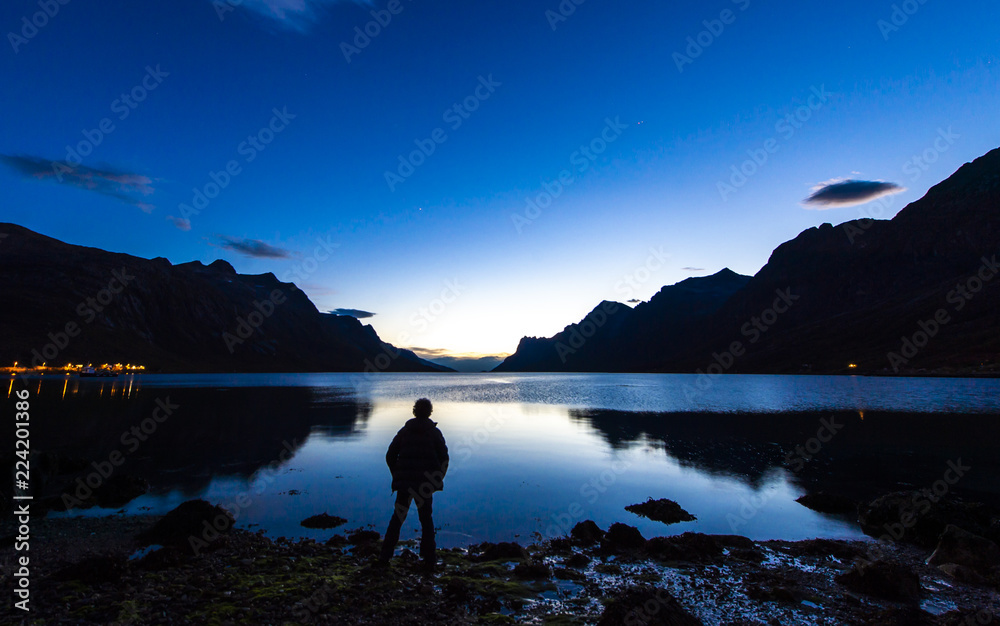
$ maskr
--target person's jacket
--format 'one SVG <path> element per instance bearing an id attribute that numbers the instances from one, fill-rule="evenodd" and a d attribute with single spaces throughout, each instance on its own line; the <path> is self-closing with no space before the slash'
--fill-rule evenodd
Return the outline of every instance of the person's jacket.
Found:
<path id="1" fill-rule="evenodd" d="M 443 435 L 434 422 L 428 418 L 412 418 L 406 422 L 393 439 L 386 454 L 386 462 L 392 474 L 392 491 L 412 490 L 427 494 L 443 490 L 443 479 L 448 469 L 449 459 L 447 446 Z"/>

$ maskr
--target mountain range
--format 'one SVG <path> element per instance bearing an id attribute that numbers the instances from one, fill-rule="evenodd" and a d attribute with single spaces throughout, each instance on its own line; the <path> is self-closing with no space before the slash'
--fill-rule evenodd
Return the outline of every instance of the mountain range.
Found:
<path id="1" fill-rule="evenodd" d="M 889 220 L 863 219 L 809 229 L 775 249 L 765 266 L 752 278 L 724 270 L 711 276 L 690 279 L 666 288 L 633 309 L 622 303 L 603 302 L 578 323 L 549 338 L 526 337 L 496 371 L 564 371 L 750 373 L 1000 374 L 1000 266 L 1000 152 L 999 148 L 967 164 Z"/>
<path id="2" fill-rule="evenodd" d="M 648 301 L 634 307 L 607 300 L 553 337 L 526 337 L 494 371 L 763 373 L 1000 374 L 1000 152 L 999 148 L 967 164 L 889 220 L 864 219 L 811 228 L 775 249 L 765 266 L 751 278 L 727 269 L 664 287 Z M 0 223 L 0 285 L 6 304 L 0 311 L 0 364 L 141 363 L 161 371 L 452 371 L 382 341 L 373 328 L 352 317 L 321 313 L 296 285 L 279 281 L 273 274 L 240 275 L 224 260 L 173 265 L 166 258 L 147 259 L 64 243 L 10 223 Z"/>
<path id="3" fill-rule="evenodd" d="M 363 325 L 354 317 L 321 313 L 295 284 L 279 281 L 273 274 L 241 275 L 224 259 L 205 265 L 198 261 L 175 265 L 163 258 L 147 259 L 64 243 L 13 224 L 0 223 L 0 285 L 6 305 L 0 309 L 0 364 L 63 365 L 67 363 L 129 363 L 149 365 L 152 370 L 200 372 L 209 371 L 452 371 L 382 341 L 370 325 Z"/>

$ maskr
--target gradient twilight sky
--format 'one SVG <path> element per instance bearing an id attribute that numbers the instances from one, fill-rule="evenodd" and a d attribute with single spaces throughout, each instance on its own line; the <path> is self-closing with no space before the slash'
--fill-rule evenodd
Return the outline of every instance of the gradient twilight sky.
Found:
<path id="1" fill-rule="evenodd" d="M 243 273 L 273 272 L 300 285 L 322 311 L 341 308 L 375 312 L 368 320 L 387 342 L 455 354 L 510 353 L 522 335 L 552 335 L 604 300 L 649 299 L 661 286 L 726 268 L 756 274 L 776 246 L 812 226 L 868 215 L 888 200 L 887 218 L 963 164 L 1000 144 L 1000 5 L 993 1 L 942 0 L 809 2 L 742 0 L 660 3 L 599 0 L 500 2 L 265 0 L 177 0 L 167 3 L 64 0 L 39 29 L 24 24 L 41 10 L 38 1 L 10 0 L 0 7 L 2 91 L 0 129 L 0 218 L 65 241 L 177 263 L 225 258 Z M 842 179 L 890 182 L 907 190 L 866 205 L 805 207 L 803 201 L 819 183 Z M 58 181 L 49 162 L 61 160 L 107 117 L 112 129 Z M 232 160 L 240 171 L 197 215 L 181 209 Z M 385 174 L 440 129 L 434 152 L 391 190 Z M 243 143 L 271 123 L 274 109 L 294 115 L 281 128 L 261 150 Z M 565 170 L 573 178 L 538 212 L 526 206 Z M 768 157 L 742 185 L 719 191 L 754 152 Z M 346 59 L 343 47 L 367 26 L 377 35 Z M 144 81 L 153 88 L 132 109 L 120 99 Z M 398 12 L 378 30 L 370 12 L 391 6 Z M 474 111 L 446 112 L 465 100 Z M 798 111 L 807 121 L 780 122 Z M 338 245 L 327 255 L 318 239 Z M 912 160 L 926 151 L 933 163 Z"/>

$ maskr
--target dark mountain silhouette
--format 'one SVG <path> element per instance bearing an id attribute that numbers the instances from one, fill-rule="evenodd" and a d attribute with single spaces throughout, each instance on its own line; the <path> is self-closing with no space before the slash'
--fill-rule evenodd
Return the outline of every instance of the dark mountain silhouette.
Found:
<path id="1" fill-rule="evenodd" d="M 720 373 L 725 372 L 840 372 L 908 374 L 932 371 L 939 373 L 998 373 L 1000 349 L 1000 276 L 996 261 L 1000 248 L 1000 148 L 968 164 L 889 220 L 861 220 L 809 229 L 774 250 L 767 264 L 742 286 L 725 272 L 701 280 L 722 282 L 715 295 L 726 300 L 700 299 L 679 289 L 691 280 L 663 289 L 647 304 L 616 314 L 616 320 L 562 358 L 552 356 L 557 343 L 566 343 L 575 325 L 551 339 L 525 338 L 498 371 L 663 371 Z"/>
<path id="2" fill-rule="evenodd" d="M 399 350 L 381 340 L 371 326 L 363 325 L 355 318 L 321 313 L 295 284 L 281 282 L 272 274 L 238 275 L 230 264 L 220 259 L 206 266 L 198 261 L 176 265 L 163 258 L 147 259 L 64 243 L 16 225 L 4 223 L 0 225 L 0 286 L 6 303 L 0 310 L 0 363 L 63 365 L 67 363 L 141 363 L 154 370 L 194 371 L 449 371 L 406 350 Z"/>
<path id="3" fill-rule="evenodd" d="M 656 368 L 659 356 L 683 345 L 684 335 L 693 326 L 713 313 L 751 279 L 725 269 L 712 276 L 687 279 L 675 285 L 664 287 L 648 301 L 633 308 L 621 303 L 605 301 L 596 307 L 579 323 L 570 325 L 552 338 L 523 337 L 516 352 L 497 367 L 494 371 L 624 371 Z"/>

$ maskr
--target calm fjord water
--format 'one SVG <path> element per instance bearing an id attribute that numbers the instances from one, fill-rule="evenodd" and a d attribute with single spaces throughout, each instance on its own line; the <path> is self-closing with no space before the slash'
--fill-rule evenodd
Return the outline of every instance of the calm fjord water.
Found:
<path id="1" fill-rule="evenodd" d="M 154 490 L 126 505 L 126 513 L 164 513 L 186 499 L 200 497 L 234 510 L 240 527 L 261 528 L 271 535 L 329 537 L 333 532 L 302 529 L 300 520 L 323 511 L 349 519 L 341 530 L 371 525 L 381 533 L 392 509 L 385 449 L 417 397 L 429 397 L 453 458 L 444 490 L 433 500 L 440 546 L 461 545 L 487 540 L 528 540 L 565 534 L 578 520 L 593 519 L 604 528 L 618 520 L 638 527 L 646 537 L 690 531 L 743 534 L 753 538 L 857 537 L 861 534 L 851 520 L 812 512 L 793 501 L 803 493 L 820 489 L 859 493 L 929 485 L 947 469 L 946 461 L 962 457 L 975 468 L 959 486 L 970 493 L 998 492 L 992 449 L 1000 407 L 1000 380 L 794 376 L 722 376 L 708 384 L 694 375 L 574 374 L 296 374 L 246 375 L 146 375 L 113 380 L 84 380 L 47 376 L 34 382 L 33 448 L 100 462 L 117 449 L 128 459 L 124 470 L 149 478 Z M 633 515 L 623 508 L 651 497 L 673 499 L 699 519 L 669 526 Z M 128 434 L 165 402 L 177 407 L 151 433 Z M 403 539 L 418 534 L 415 513 L 404 526 Z M 88 509 L 54 515 L 108 515 L 112 510 Z"/>

